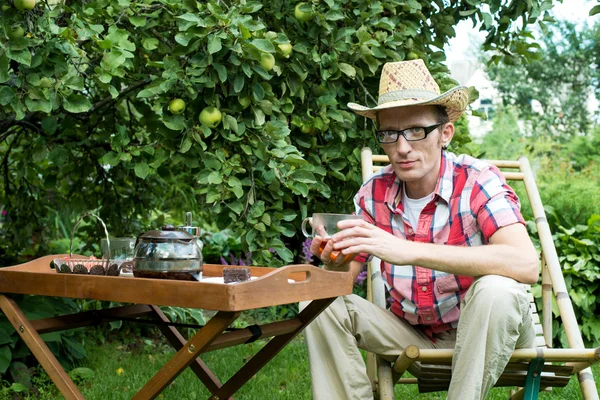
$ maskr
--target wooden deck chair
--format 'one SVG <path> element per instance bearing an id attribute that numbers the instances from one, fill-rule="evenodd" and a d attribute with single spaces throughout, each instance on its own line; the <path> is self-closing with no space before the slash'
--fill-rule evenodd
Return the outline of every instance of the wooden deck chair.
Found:
<path id="1" fill-rule="evenodd" d="M 598 399 L 598 393 L 590 367 L 600 361 L 600 347 L 595 349 L 585 349 L 574 311 L 566 286 L 557 254 L 538 190 L 527 158 L 522 157 L 517 161 L 488 161 L 502 169 L 517 169 L 518 172 L 503 172 L 506 179 L 523 181 L 534 216 L 542 249 L 541 255 L 542 275 L 542 317 L 541 324 L 534 300 L 531 294 L 531 308 L 536 337 L 536 349 L 521 349 L 515 350 L 504 372 L 495 386 L 516 386 L 516 390 L 511 391 L 511 399 L 537 399 L 539 391 L 565 386 L 573 374 L 578 374 L 580 387 L 584 399 Z M 454 349 L 421 349 L 413 345 L 406 348 L 392 365 L 374 354 L 367 354 L 367 369 L 376 398 L 388 400 L 394 398 L 394 384 L 417 384 L 420 392 L 429 392 L 447 390 L 451 379 L 451 361 Z M 380 270 L 380 260 L 375 258 L 368 264 L 367 287 L 367 299 L 382 307 L 386 306 L 384 285 Z M 552 298 L 553 294 L 556 299 L 570 348 L 566 349 L 552 349 Z M 386 155 L 373 155 L 370 148 L 362 148 L 361 153 L 363 183 L 376 171 L 383 167 L 373 163 L 390 164 Z M 402 378 L 403 373 L 408 370 L 416 378 Z"/>

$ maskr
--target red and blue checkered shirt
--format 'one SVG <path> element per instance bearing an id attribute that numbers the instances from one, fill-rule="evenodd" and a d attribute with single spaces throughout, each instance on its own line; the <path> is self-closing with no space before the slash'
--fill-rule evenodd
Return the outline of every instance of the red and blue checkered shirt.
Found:
<path id="1" fill-rule="evenodd" d="M 390 165 L 377 172 L 362 186 L 354 199 L 357 213 L 362 215 L 366 221 L 400 238 L 412 241 L 460 246 L 475 246 L 487 244 L 490 238 L 499 228 L 516 223 L 524 223 L 518 198 L 496 167 L 484 161 L 465 155 L 458 156 L 449 152 L 443 152 L 439 177 L 432 200 L 422 210 L 416 227 L 411 226 L 403 207 L 403 185 Z M 413 325 L 418 325 L 432 338 L 437 334 L 457 327 L 460 310 L 460 302 L 473 281 L 473 277 L 456 275 L 414 265 L 395 265 L 381 261 L 381 272 L 392 299 L 391 311 Z M 369 254 L 360 254 L 355 261 L 365 262 L 369 259 Z"/>

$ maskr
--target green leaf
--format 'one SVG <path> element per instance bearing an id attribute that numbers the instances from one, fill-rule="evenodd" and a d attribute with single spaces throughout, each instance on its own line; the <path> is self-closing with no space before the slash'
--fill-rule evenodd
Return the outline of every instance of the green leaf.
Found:
<path id="1" fill-rule="evenodd" d="M 33 112 L 42 112 L 47 114 L 51 113 L 52 110 L 52 106 L 51 102 L 43 98 L 35 100 L 29 97 L 25 99 L 25 103 L 28 109 Z"/>
<path id="2" fill-rule="evenodd" d="M 356 75 L 356 69 L 352 66 L 346 63 L 339 63 L 338 66 L 341 71 L 346 75 L 351 78 L 354 79 Z"/>
<path id="3" fill-rule="evenodd" d="M 50 134 L 54 134 L 56 131 L 58 124 L 57 117 L 51 116 L 47 116 L 49 117 L 43 118 L 41 124 L 42 128 L 46 133 Z"/>
<path id="4" fill-rule="evenodd" d="M 460 16 L 469 16 L 477 12 L 477 9 L 475 7 L 474 9 L 463 11 L 459 11 Z"/>
<path id="5" fill-rule="evenodd" d="M 254 39 L 249 43 L 257 49 L 263 52 L 270 53 L 274 53 L 275 49 L 271 41 L 270 41 L 266 39 Z"/>
<path id="6" fill-rule="evenodd" d="M 28 66 L 32 65 L 31 64 L 31 54 L 29 50 L 29 49 L 22 50 L 18 51 L 8 48 L 7 50 L 6 48 L 6 53 L 7 57 L 19 63 Z"/>
<path id="7" fill-rule="evenodd" d="M 110 70 L 115 69 L 119 67 L 126 61 L 126 57 L 122 51 L 117 49 L 112 49 L 109 53 L 105 53 L 102 60 L 102 64 L 106 70 Z"/>
<path id="8" fill-rule="evenodd" d="M 4 346 L 0 347 L 0 373 L 5 374 L 8 369 L 12 360 L 12 353 L 9 346 L 7 345 L 8 346 Z"/>
<path id="9" fill-rule="evenodd" d="M 84 81 L 82 76 L 74 76 L 69 79 L 65 82 L 65 86 L 74 90 L 79 90 L 79 91 L 84 89 Z"/>
<path id="10" fill-rule="evenodd" d="M 291 177 L 293 179 L 298 182 L 309 183 L 316 183 L 316 180 L 313 173 L 305 170 L 298 170 L 293 173 Z"/>
<path id="11" fill-rule="evenodd" d="M 112 151 L 110 151 L 104 155 L 102 159 L 102 162 L 111 166 L 115 166 L 119 164 L 121 160 L 118 154 Z"/>
<path id="12" fill-rule="evenodd" d="M 243 88 L 245 83 L 245 79 L 243 74 L 237 74 L 234 81 L 234 91 L 237 93 L 241 92 L 241 91 Z"/>
<path id="13" fill-rule="evenodd" d="M 141 162 L 136 164 L 134 168 L 135 173 L 139 178 L 144 179 L 146 178 L 150 171 L 150 166 L 149 168 L 148 164 L 144 161 Z"/>
<path id="14" fill-rule="evenodd" d="M 216 70 L 219 77 L 219 79 L 223 84 L 227 79 L 227 71 L 226 67 L 221 64 L 218 63 L 214 63 L 212 67 Z"/>
<path id="15" fill-rule="evenodd" d="M 154 38 L 144 38 L 142 41 L 142 46 L 147 50 L 154 50 L 157 48 L 158 48 L 159 43 L 158 39 Z"/>
<path id="16" fill-rule="evenodd" d="M 2 86 L 0 89 L 0 105 L 6 106 L 7 105 L 12 101 L 15 96 L 15 94 L 14 90 L 10 87 L 6 86 Z"/>
<path id="17" fill-rule="evenodd" d="M 225 115 L 224 120 L 237 135 L 238 131 L 238 125 L 237 121 L 233 116 L 229 115 Z"/>
<path id="18" fill-rule="evenodd" d="M 184 129 L 185 127 L 185 120 L 183 116 L 181 115 L 164 115 L 163 118 L 163 122 L 166 127 L 172 130 L 174 130 L 179 131 Z"/>
<path id="19" fill-rule="evenodd" d="M 89 111 L 92 106 L 89 100 L 85 97 L 81 95 L 76 94 L 72 94 L 67 98 L 63 99 L 63 108 L 67 111 L 73 113 L 81 113 Z"/>
<path id="20" fill-rule="evenodd" d="M 142 27 L 146 26 L 147 22 L 146 18 L 145 17 L 133 16 L 131 17 L 129 17 L 130 22 L 136 27 Z"/>
<path id="21" fill-rule="evenodd" d="M 4 54 L 0 54 L 0 83 L 4 83 L 8 81 L 10 78 L 9 73 L 8 75 L 9 69 L 9 61 L 6 55 Z"/>
<path id="22" fill-rule="evenodd" d="M 240 215 L 241 214 L 243 210 L 243 206 L 241 202 L 239 201 L 233 201 L 235 202 L 227 203 L 227 207 L 231 209 L 233 211 L 238 215 Z"/>
<path id="23" fill-rule="evenodd" d="M 210 173 L 208 177 L 208 183 L 211 184 L 221 184 L 222 182 L 222 177 L 220 171 L 214 171 Z"/>
<path id="24" fill-rule="evenodd" d="M 213 54 L 216 53 L 222 49 L 222 46 L 220 37 L 216 36 L 215 34 L 211 34 L 210 36 L 209 34 L 208 44 L 208 48 L 209 54 Z"/>
<path id="25" fill-rule="evenodd" d="M 590 10 L 589 15 L 590 16 L 596 15 L 596 14 L 600 13 L 600 5 L 596 5 Z"/>

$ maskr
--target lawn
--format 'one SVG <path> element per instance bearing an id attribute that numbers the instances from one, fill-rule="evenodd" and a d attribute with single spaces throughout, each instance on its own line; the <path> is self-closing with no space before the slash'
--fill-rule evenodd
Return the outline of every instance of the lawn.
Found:
<path id="1" fill-rule="evenodd" d="M 172 355 L 173 351 L 164 341 L 157 339 L 127 340 L 127 345 L 117 341 L 109 341 L 102 345 L 90 343 L 88 347 L 88 359 L 80 366 L 91 369 L 94 373 L 93 378 L 77 382 L 83 394 L 88 400 L 110 400 L 130 399 L 134 394 Z M 296 338 L 245 386 L 235 395 L 235 399 L 291 399 L 296 400 L 311 399 L 309 370 L 305 344 L 301 338 Z M 265 343 L 258 341 L 252 344 L 220 350 L 203 355 L 202 358 L 222 381 L 228 378 Z M 210 395 L 190 369 L 186 369 L 163 393 L 159 398 L 164 399 L 184 400 L 207 399 Z M 582 399 L 575 376 L 566 388 L 555 390 L 551 393 L 542 393 L 539 399 Z M 445 393 L 418 394 L 417 387 L 395 387 L 396 399 L 445 399 Z M 488 399 L 507 399 L 509 388 L 492 389 Z M 597 385 L 600 381 L 600 365 L 593 368 Z M 63 398 L 53 389 L 54 395 L 48 395 L 47 399 L 58 399 Z"/>

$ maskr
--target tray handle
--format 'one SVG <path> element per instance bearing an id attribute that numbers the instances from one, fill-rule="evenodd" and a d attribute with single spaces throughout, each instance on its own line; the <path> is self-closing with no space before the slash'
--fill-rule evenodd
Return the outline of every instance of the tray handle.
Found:
<path id="1" fill-rule="evenodd" d="M 72 230 L 70 241 L 69 256 L 71 258 L 73 257 L 72 248 L 74 236 L 77 227 L 84 217 L 88 216 L 92 216 L 96 218 L 101 224 L 104 230 L 106 236 L 107 242 L 108 257 L 109 261 L 111 258 L 110 241 L 108 232 L 104 221 L 100 217 L 95 214 L 91 212 L 84 212 L 79 218 L 74 226 Z"/>

